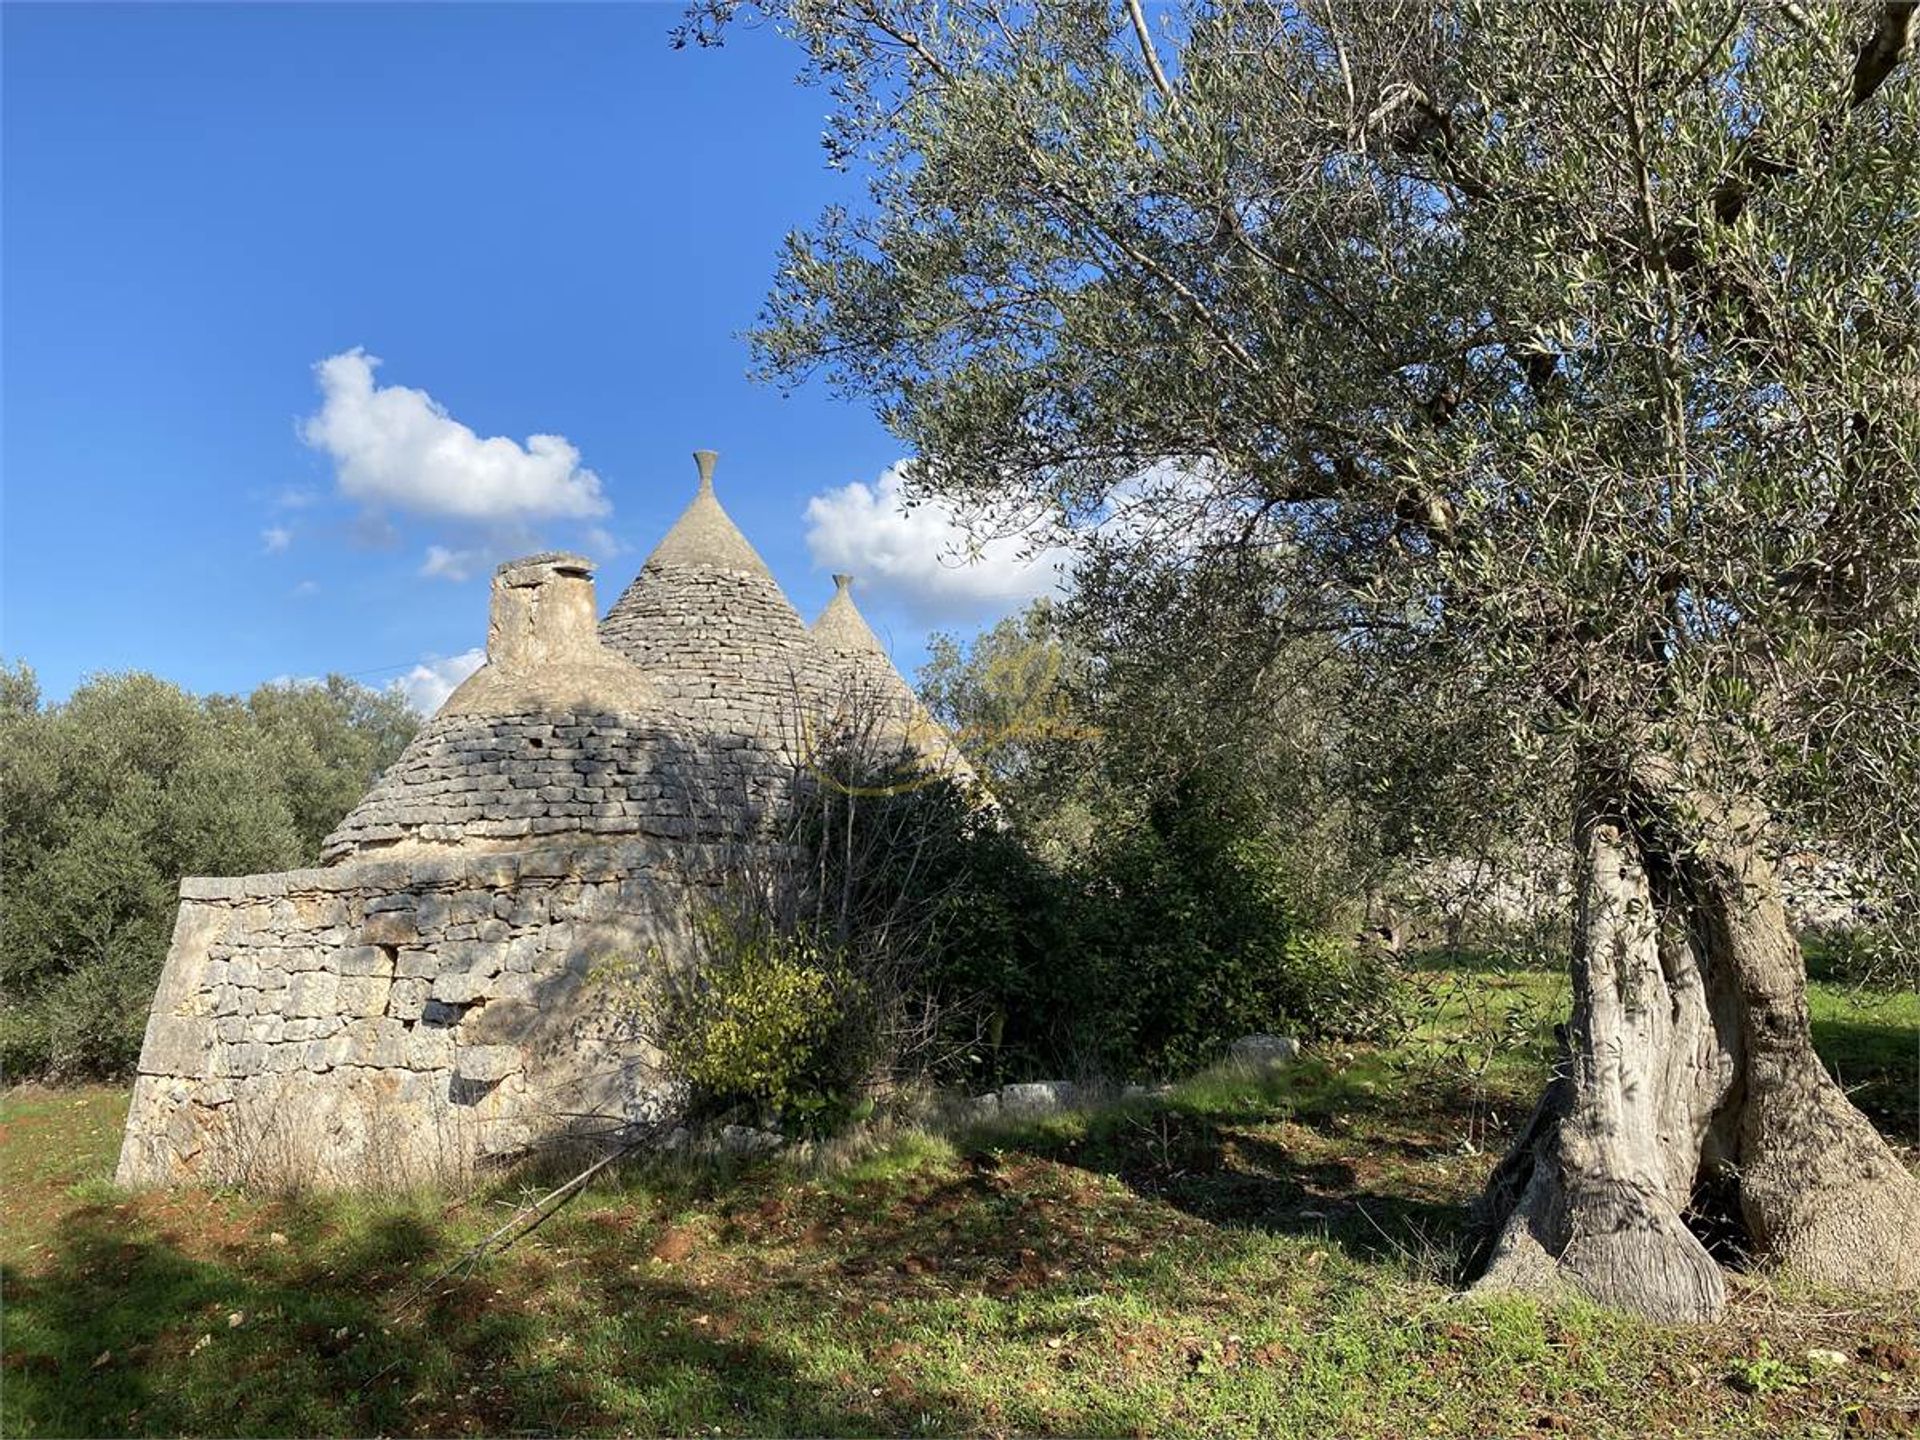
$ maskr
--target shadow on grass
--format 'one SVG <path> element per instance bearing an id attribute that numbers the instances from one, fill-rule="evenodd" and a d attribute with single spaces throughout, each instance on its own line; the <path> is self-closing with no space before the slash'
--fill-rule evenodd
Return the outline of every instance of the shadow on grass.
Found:
<path id="1" fill-rule="evenodd" d="M 1375 1263 L 1396 1256 L 1434 1280 L 1452 1280 L 1472 1218 L 1469 1204 L 1437 1196 L 1412 1175 L 1413 1169 L 1455 1152 L 1425 1126 L 1409 1132 L 1396 1125 L 1405 1110 L 1366 1088 L 1365 1068 L 1350 1076 L 1309 1063 L 1272 1077 L 1203 1076 L 1159 1106 L 1122 1106 L 1060 1123 L 989 1130 L 978 1147 L 997 1154 L 1021 1153 L 1114 1178 L 1143 1198 L 1157 1200 L 1209 1225 L 1326 1240 L 1356 1260 Z M 1425 1119 L 1470 1102 L 1463 1096 L 1439 1098 Z M 1296 1144 L 1275 1134 L 1276 1117 L 1289 1118 Z"/>
<path id="2" fill-rule="evenodd" d="M 1888 1137 L 1910 1143 L 1920 1142 L 1920 1028 L 1894 1020 L 1879 1022 L 1868 1019 L 1815 1019 L 1811 1022 L 1815 1049 L 1858 1108 Z"/>
<path id="3" fill-rule="evenodd" d="M 882 1434 L 900 1431 L 899 1411 L 858 1387 L 829 1395 L 800 1375 L 769 1329 L 726 1318 L 727 1297 L 662 1274 L 633 1274 L 631 1241 L 597 1256 L 593 1272 L 574 1289 L 556 1290 L 550 1268 L 489 1264 L 429 1286 L 461 1252 L 429 1217 L 403 1211 L 376 1217 L 343 1240 L 322 1203 L 287 1202 L 272 1221 L 303 1237 L 266 1249 L 257 1243 L 226 1245 L 198 1231 L 194 1255 L 166 1228 L 128 1217 L 125 1206 L 88 1205 L 64 1217 L 45 1263 L 30 1272 L 5 1267 L 5 1377 L 0 1432 L 10 1436 L 423 1434 L 556 1435 L 608 1431 Z M 950 1432 L 981 1429 L 980 1418 L 949 1397 L 932 1393 L 910 1396 L 915 1424 Z M 593 1336 L 592 1354 L 556 1349 L 556 1337 Z M 829 1305 L 822 1293 L 801 1308 Z"/>

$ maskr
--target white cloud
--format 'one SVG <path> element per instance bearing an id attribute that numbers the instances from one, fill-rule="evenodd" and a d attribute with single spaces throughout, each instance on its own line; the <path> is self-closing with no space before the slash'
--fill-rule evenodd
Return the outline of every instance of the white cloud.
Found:
<path id="1" fill-rule="evenodd" d="M 549 517 L 584 518 L 606 515 L 612 509 L 594 472 L 580 465 L 580 452 L 562 436 L 535 434 L 522 444 L 501 436 L 481 438 L 420 389 L 376 385 L 373 372 L 381 361 L 358 348 L 319 361 L 314 367 L 323 398 L 321 408 L 300 424 L 301 439 L 332 458 L 342 494 L 370 506 L 385 506 L 470 522 L 493 523 Z"/>
<path id="2" fill-rule="evenodd" d="M 271 554 L 283 552 L 289 548 L 293 537 L 291 529 L 281 526 L 269 526 L 261 531 L 261 539 L 265 553 Z"/>
<path id="3" fill-rule="evenodd" d="M 927 622 L 976 619 L 993 612 L 1010 609 L 1062 587 L 1070 552 L 1058 544 L 1037 545 L 1030 537 L 1010 536 L 975 542 L 951 507 L 937 500 L 923 500 L 909 508 L 905 499 L 905 461 L 889 467 L 872 486 L 858 481 L 810 498 L 807 507 L 807 543 L 814 562 L 826 570 L 852 572 L 870 593 L 898 602 Z"/>
<path id="4" fill-rule="evenodd" d="M 442 579 L 457 582 L 466 580 L 485 567 L 488 557 L 486 550 L 471 548 L 456 550 L 436 543 L 428 546 L 419 574 L 424 577 Z"/>
<path id="5" fill-rule="evenodd" d="M 586 528 L 581 537 L 582 547 L 589 556 L 603 562 L 627 553 L 630 547 L 617 536 L 603 527 L 593 526 Z"/>
<path id="6" fill-rule="evenodd" d="M 318 593 L 321 588 L 318 582 L 310 578 L 301 580 L 293 587 L 291 594 L 297 598 L 306 598 Z"/>
<path id="7" fill-rule="evenodd" d="M 393 682 L 393 687 L 401 692 L 413 709 L 424 716 L 431 716 L 463 681 L 481 666 L 486 659 L 484 649 L 476 647 L 449 657 L 431 658 L 416 665 L 406 674 Z"/>

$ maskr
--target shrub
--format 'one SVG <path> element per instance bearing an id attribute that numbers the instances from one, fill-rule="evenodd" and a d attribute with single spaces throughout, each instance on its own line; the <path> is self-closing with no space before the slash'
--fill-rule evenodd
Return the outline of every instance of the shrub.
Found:
<path id="1" fill-rule="evenodd" d="M 1310 1035 L 1374 1033 L 1392 1012 L 1392 980 L 1381 960 L 1299 922 L 1280 877 L 1283 873 L 1257 815 L 1227 781 L 1188 779 L 1169 788 L 1128 824 L 1114 827 L 1074 875 L 1077 903 L 1073 929 L 1084 974 L 1076 985 L 1083 1053 L 1091 1052 L 1112 1074 L 1165 1076 L 1187 1072 L 1217 1060 L 1237 1035 L 1273 1031 Z"/>
<path id="2" fill-rule="evenodd" d="M 853 1106 L 870 1042 L 863 1035 L 861 996 L 841 957 L 805 933 L 782 934 L 760 920 L 714 902 L 694 917 L 697 965 L 663 978 L 649 1006 L 652 1036 L 669 1073 L 686 1087 L 690 1114 L 710 1118 L 746 1110 L 757 1122 L 809 1129 L 823 1128 Z"/>

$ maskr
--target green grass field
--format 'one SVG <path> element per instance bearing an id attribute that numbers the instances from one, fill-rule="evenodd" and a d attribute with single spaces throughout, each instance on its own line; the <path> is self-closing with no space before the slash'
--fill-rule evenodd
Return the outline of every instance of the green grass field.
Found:
<path id="1" fill-rule="evenodd" d="M 0 1105 L 4 1291 L 0 1432 L 10 1435 L 411 1433 L 1328 1435 L 1895 1434 L 1920 1432 L 1920 1301 L 1819 1295 L 1738 1279 L 1727 1319 L 1703 1330 L 1665 1330 L 1579 1307 L 1462 1303 L 1449 1296 L 1473 1194 L 1531 1097 L 1565 987 L 1556 975 L 1476 964 L 1419 973 L 1429 1021 L 1393 1050 L 1327 1048 L 1274 1080 L 1202 1076 L 1161 1101 L 952 1140 L 905 1132 L 830 1165 L 777 1160 L 740 1170 L 628 1171 L 591 1190 L 514 1249 L 447 1277 L 444 1270 L 523 1198 L 514 1184 L 463 1198 L 252 1197 L 220 1192 L 123 1195 L 109 1184 L 126 1097 L 119 1089 L 15 1090 Z M 1920 999 L 1820 986 L 1814 1002 L 1822 1053 L 1913 1161 L 1920 1089 Z"/>

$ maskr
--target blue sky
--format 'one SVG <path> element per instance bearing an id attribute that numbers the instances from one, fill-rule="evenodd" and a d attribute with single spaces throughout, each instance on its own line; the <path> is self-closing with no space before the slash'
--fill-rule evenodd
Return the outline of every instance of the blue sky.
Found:
<path id="1" fill-rule="evenodd" d="M 782 235 L 858 189 L 825 167 L 818 142 L 827 97 L 793 82 L 794 53 L 771 32 L 743 33 L 720 52 L 669 48 L 677 6 L 7 6 L 0 8 L 4 66 L 0 299 L 4 480 L 0 652 L 32 663 L 53 698 L 91 671 L 146 668 L 197 690 L 244 690 L 268 678 L 347 672 L 376 685 L 404 679 L 428 702 L 484 637 L 486 573 L 505 553 L 555 544 L 596 553 L 604 609 L 693 491 L 692 448 L 720 450 L 719 494 L 809 619 L 825 601 L 833 568 L 860 572 L 863 604 L 910 674 L 928 627 L 964 628 L 1004 611 L 1046 582 L 1004 550 L 960 571 L 940 515 L 903 514 L 890 470 L 902 452 L 867 412 L 811 388 L 791 397 L 749 381 L 743 340 L 766 292 Z"/>

